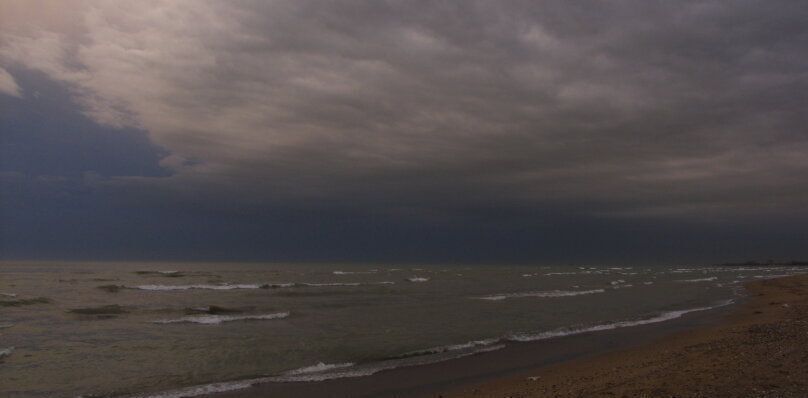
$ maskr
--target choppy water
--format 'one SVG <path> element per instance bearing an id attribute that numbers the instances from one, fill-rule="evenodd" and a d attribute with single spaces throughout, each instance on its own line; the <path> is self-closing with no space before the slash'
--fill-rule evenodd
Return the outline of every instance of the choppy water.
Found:
<path id="1" fill-rule="evenodd" d="M 382 264 L 364 266 L 256 264 L 156 264 L 106 263 L 74 264 L 0 262 L 0 396 L 68 397 L 98 395 L 186 396 L 243 388 L 255 382 L 312 382 L 338 377 L 360 377 L 387 369 L 440 361 L 499 348 L 514 341 L 528 341 L 667 321 L 695 311 L 705 311 L 732 303 L 745 280 L 798 273 L 806 269 L 786 267 L 610 267 L 444 266 L 400 267 Z"/>

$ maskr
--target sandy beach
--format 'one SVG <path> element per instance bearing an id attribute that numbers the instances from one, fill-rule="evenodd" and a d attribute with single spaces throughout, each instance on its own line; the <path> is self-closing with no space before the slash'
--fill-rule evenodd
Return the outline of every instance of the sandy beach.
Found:
<path id="1" fill-rule="evenodd" d="M 475 397 L 746 397 L 808 397 L 808 275 L 753 282 L 746 285 L 750 297 L 719 324 L 682 332 L 639 347 L 559 364 L 428 396 L 446 398 Z"/>

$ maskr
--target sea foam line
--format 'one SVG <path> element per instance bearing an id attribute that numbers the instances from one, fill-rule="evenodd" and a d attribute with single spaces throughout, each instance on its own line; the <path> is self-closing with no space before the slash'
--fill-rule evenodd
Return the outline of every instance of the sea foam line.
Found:
<path id="1" fill-rule="evenodd" d="M 504 348 L 505 345 L 484 347 L 480 349 L 463 353 L 449 357 L 444 357 L 433 360 L 407 363 L 401 360 L 390 360 L 364 365 L 359 365 L 352 363 L 329 364 L 321 362 L 315 365 L 286 371 L 276 376 L 272 376 L 228 382 L 221 382 L 183 388 L 151 394 L 130 395 L 126 398 L 188 398 L 217 393 L 245 389 L 258 384 L 273 382 L 279 383 L 296 382 L 314 382 L 344 378 L 360 377 L 369 376 L 382 371 L 403 367 L 421 365 L 440 362 L 448 360 L 482 353 Z"/>
<path id="2" fill-rule="evenodd" d="M 194 284 L 192 285 L 141 285 L 132 287 L 135 289 L 153 291 L 166 291 L 189 290 L 195 289 L 206 290 L 223 290 L 246 289 L 258 289 L 263 285 L 257 284 L 222 284 L 218 285 L 210 284 Z"/>
<path id="3" fill-rule="evenodd" d="M 405 357 L 392 359 L 360 365 L 352 364 L 320 364 L 310 367 L 285 372 L 278 376 L 267 377 L 256 381 L 263 383 L 268 382 L 277 382 L 281 383 L 292 382 L 314 382 L 337 379 L 369 376 L 385 370 L 389 370 L 398 368 L 431 364 L 497 350 L 505 347 L 504 344 L 492 346 L 487 346 L 474 350 L 467 351 L 450 356 L 442 356 L 436 355 L 432 358 Z M 315 371 L 314 368 L 323 368 L 323 371 Z M 300 370 L 310 370 L 305 372 Z"/>
<path id="4" fill-rule="evenodd" d="M 154 323 L 162 324 L 185 323 L 194 323 L 210 325 L 220 324 L 224 322 L 247 320 L 268 320 L 285 318 L 289 316 L 289 312 L 282 312 L 278 313 L 255 315 L 199 315 L 187 316 L 176 319 L 154 321 Z"/>
<path id="5" fill-rule="evenodd" d="M 549 291 L 538 291 L 514 293 L 509 293 L 499 294 L 477 297 L 473 297 L 481 300 L 498 301 L 510 298 L 536 297 L 539 298 L 549 298 L 564 297 L 602 293 L 606 291 L 603 289 L 594 289 L 592 290 L 566 291 L 557 290 Z"/>
<path id="6" fill-rule="evenodd" d="M 717 277 L 706 277 L 708 278 L 690 279 L 680 280 L 676 280 L 676 282 L 693 283 L 714 281 L 718 279 Z"/>
<path id="7" fill-rule="evenodd" d="M 253 284 L 203 284 L 181 285 L 141 285 L 130 287 L 137 290 L 156 291 L 173 291 L 196 290 L 224 290 L 247 289 L 271 289 L 282 288 L 305 287 L 328 287 L 351 286 L 384 285 L 396 284 L 391 281 L 382 281 L 380 282 L 342 282 L 320 283 L 275 283 Z"/>
<path id="8" fill-rule="evenodd" d="M 562 328 L 544 332 L 532 334 L 515 334 L 507 337 L 508 340 L 522 342 L 534 341 L 593 332 L 609 330 L 628 327 L 638 326 L 668 321 L 682 316 L 689 313 L 709 310 L 733 304 L 734 300 L 725 300 L 711 306 L 664 312 L 654 317 L 645 319 L 629 321 L 622 321 L 579 328 Z"/>

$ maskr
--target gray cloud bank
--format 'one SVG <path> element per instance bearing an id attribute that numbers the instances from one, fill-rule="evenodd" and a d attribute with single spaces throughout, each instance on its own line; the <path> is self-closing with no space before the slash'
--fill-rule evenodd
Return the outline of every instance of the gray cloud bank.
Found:
<path id="1" fill-rule="evenodd" d="M 124 177 L 103 181 L 107 189 L 125 189 L 147 198 L 195 202 L 372 208 L 382 212 L 442 217 L 476 207 L 556 210 L 598 217 L 751 217 L 761 215 L 804 216 L 808 197 L 808 26 L 808 7 L 801 1 L 617 1 L 603 2 L 467 1 L 449 2 L 196 1 L 90 2 L 39 5 L 27 2 L 6 4 L 0 49 L 0 66 L 34 69 L 67 86 L 80 109 L 97 123 L 117 128 L 132 127 L 147 131 L 151 141 L 170 153 L 160 162 L 172 175 L 156 177 Z"/>

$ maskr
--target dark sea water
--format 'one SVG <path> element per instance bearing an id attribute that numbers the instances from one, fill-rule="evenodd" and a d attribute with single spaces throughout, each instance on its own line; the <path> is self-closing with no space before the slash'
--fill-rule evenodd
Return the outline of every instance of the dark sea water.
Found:
<path id="1" fill-rule="evenodd" d="M 338 265 L 187 263 L 26 263 L 0 262 L 0 396 L 43 397 L 112 396 L 179 397 L 243 388 L 255 382 L 313 382 L 342 377 L 362 377 L 388 369 L 436 362 L 497 349 L 517 341 L 547 340 L 564 336 L 668 321 L 692 312 L 705 312 L 731 304 L 742 295 L 742 281 L 804 272 L 805 268 L 775 267 L 622 266 L 398 266 L 386 264 Z"/>

